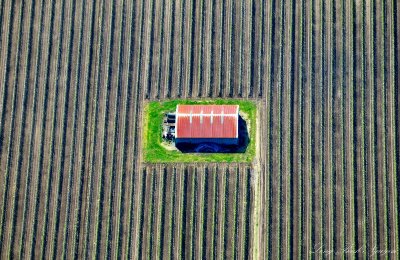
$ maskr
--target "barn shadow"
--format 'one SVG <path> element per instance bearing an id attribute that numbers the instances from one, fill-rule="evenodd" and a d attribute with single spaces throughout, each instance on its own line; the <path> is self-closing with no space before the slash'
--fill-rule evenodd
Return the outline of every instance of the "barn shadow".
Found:
<path id="1" fill-rule="evenodd" d="M 246 120 L 244 120 L 239 114 L 238 130 L 239 140 L 237 145 L 227 145 L 219 144 L 208 142 L 198 144 L 184 143 L 179 143 L 175 147 L 183 153 L 245 153 L 250 142 L 250 138 L 249 134 Z"/>

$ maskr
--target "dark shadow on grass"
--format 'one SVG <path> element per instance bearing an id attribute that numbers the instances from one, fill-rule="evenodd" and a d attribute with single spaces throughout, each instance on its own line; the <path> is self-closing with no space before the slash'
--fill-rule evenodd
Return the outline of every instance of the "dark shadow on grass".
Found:
<path id="1" fill-rule="evenodd" d="M 228 145 L 220 144 L 209 142 L 199 143 L 201 144 L 181 143 L 177 144 L 175 147 L 183 153 L 245 153 L 250 142 L 250 138 L 246 121 L 239 115 L 239 130 L 238 134 L 239 136 L 239 141 L 237 145 Z"/>

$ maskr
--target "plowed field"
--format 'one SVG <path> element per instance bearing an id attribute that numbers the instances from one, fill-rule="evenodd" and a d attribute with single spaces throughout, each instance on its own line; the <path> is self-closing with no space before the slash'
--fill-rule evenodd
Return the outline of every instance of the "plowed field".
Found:
<path id="1" fill-rule="evenodd" d="M 41 258 L 155 258 L 282 259 L 291 258 L 399 258 L 399 215 L 400 113 L 399 67 L 400 5 L 397 0 L 308 0 L 237 1 L 233 0 L 133 0 L 92 1 L 42 0 L 0 0 L 0 259 Z M 144 104 L 148 101 L 179 99 L 251 99 L 259 103 L 256 159 L 250 163 L 186 163 L 152 164 L 143 162 L 142 131 Z"/>

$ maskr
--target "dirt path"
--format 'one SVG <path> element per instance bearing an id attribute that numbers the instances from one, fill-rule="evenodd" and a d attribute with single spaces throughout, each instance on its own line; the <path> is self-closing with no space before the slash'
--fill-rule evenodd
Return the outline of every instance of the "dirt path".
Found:
<path id="1" fill-rule="evenodd" d="M 257 135 L 256 139 L 258 144 L 256 147 L 257 159 L 257 164 L 255 171 L 257 171 L 257 179 L 255 188 L 255 196 L 256 200 L 255 203 L 254 216 L 256 225 L 260 227 L 253 230 L 253 236 L 254 240 L 253 244 L 256 245 L 256 250 L 254 251 L 253 258 L 257 258 L 263 256 L 263 252 L 265 245 L 263 234 L 264 230 L 264 221 L 265 214 L 261 205 L 264 200 L 264 175 L 266 174 L 265 169 L 265 164 L 264 160 L 265 156 L 265 147 L 260 143 L 264 135 L 264 131 L 260 124 L 261 116 L 260 110 L 258 110 L 257 113 L 258 122 L 257 127 Z M 264 102 L 259 102 L 261 109 L 265 108 Z M 236 190 L 237 197 L 238 195 L 238 187 Z M 237 221 L 235 221 L 236 226 Z M 238 180 L 235 181 L 238 183 Z M 237 198 L 236 201 L 237 204 Z"/>
<path id="2" fill-rule="evenodd" d="M 265 91 L 265 99 L 262 103 L 260 114 L 260 122 L 265 122 L 266 127 L 262 127 L 262 130 L 260 134 L 260 141 L 264 144 L 260 150 L 261 163 L 264 167 L 260 174 L 260 191 L 261 196 L 260 205 L 265 205 L 264 207 L 260 207 L 260 221 L 261 225 L 260 238 L 260 251 L 259 256 L 265 258 L 269 256 L 270 248 L 270 233 L 271 231 L 269 226 L 270 204 L 270 181 L 269 181 L 271 174 L 270 168 L 268 163 L 270 162 L 270 115 L 272 101 L 269 86 L 271 82 L 270 74 L 271 68 L 266 56 L 271 57 L 272 49 L 271 44 L 273 41 L 271 32 L 273 15 L 272 5 L 263 6 L 262 18 L 262 23 L 263 25 L 261 34 L 260 67 L 260 83 L 258 91 L 255 94 L 260 97 Z"/>
<path id="3" fill-rule="evenodd" d="M 400 27 L 399 23 L 400 19 L 400 4 L 396 2 L 393 2 L 393 8 L 394 40 L 394 56 L 395 66 L 398 68 L 394 70 L 394 83 L 399 82 L 400 74 L 400 68 L 399 64 L 400 56 L 400 47 L 395 43 L 399 42 L 400 34 Z M 399 103 L 400 97 L 400 92 L 399 87 L 395 88 L 394 98 L 396 101 L 394 105 L 396 110 L 394 119 L 395 123 L 396 135 L 395 140 L 396 138 L 396 169 L 399 169 L 400 165 L 400 101 Z M 396 183 L 395 187 L 397 186 L 396 192 L 397 196 L 397 202 L 395 197 L 394 199 L 396 203 L 394 207 L 398 208 L 400 203 L 400 192 L 398 191 L 399 187 L 398 180 L 398 176 L 394 175 L 395 181 L 392 183 L 395 184 Z M 400 231 L 399 218 L 398 215 L 396 219 L 397 231 L 397 236 L 400 237 Z"/>

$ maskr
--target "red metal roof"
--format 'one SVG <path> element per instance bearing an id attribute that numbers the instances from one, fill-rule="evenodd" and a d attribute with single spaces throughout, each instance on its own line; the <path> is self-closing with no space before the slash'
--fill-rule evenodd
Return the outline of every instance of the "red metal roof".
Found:
<path id="1" fill-rule="evenodd" d="M 239 105 L 178 105 L 176 113 L 176 138 L 238 138 L 238 119 Z"/>

